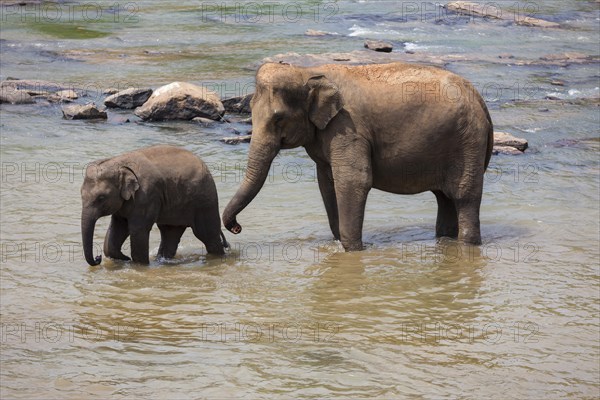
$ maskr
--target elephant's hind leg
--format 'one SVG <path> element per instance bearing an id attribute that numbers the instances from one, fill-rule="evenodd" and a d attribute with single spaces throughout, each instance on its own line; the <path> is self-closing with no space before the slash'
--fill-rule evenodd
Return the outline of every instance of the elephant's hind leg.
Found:
<path id="1" fill-rule="evenodd" d="M 176 253 L 181 238 L 186 229 L 186 226 L 158 225 L 161 235 L 161 240 L 158 252 L 157 257 L 169 259 L 174 257 Z"/>
<path id="2" fill-rule="evenodd" d="M 198 211 L 195 219 L 195 223 L 192 227 L 194 235 L 201 241 L 203 242 L 209 254 L 223 255 L 225 252 L 223 242 L 221 238 L 221 221 L 218 212 L 214 209 L 208 208 Z"/>
<path id="3" fill-rule="evenodd" d="M 453 201 L 441 191 L 433 191 L 436 197 L 438 209 L 436 224 L 436 237 L 446 237 L 457 238 L 459 232 L 457 211 Z"/>
<path id="4" fill-rule="evenodd" d="M 131 259 L 123 254 L 121 250 L 123 244 L 129 235 L 128 224 L 127 220 L 113 215 L 104 240 L 104 252 L 107 257 L 114 259 L 129 261 Z"/>
<path id="5" fill-rule="evenodd" d="M 474 173 L 462 178 L 463 185 L 458 188 L 458 195 L 453 199 L 457 211 L 458 225 L 459 230 L 458 235 L 459 240 L 468 244 L 477 245 L 481 244 L 480 221 L 480 207 L 482 195 L 483 179 L 483 172 L 478 176 Z M 467 177 L 475 177 L 470 179 Z M 483 166 L 480 170 L 483 171 Z"/>

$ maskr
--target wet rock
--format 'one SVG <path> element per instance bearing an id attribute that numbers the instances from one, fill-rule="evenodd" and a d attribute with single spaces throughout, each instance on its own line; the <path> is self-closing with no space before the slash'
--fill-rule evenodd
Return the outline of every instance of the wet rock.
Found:
<path id="1" fill-rule="evenodd" d="M 560 24 L 553 22 L 536 18 L 530 17 L 525 17 L 523 18 L 515 18 L 515 22 L 517 25 L 533 27 L 550 28 L 560 28 Z"/>
<path id="2" fill-rule="evenodd" d="M 108 88 L 102 91 L 104 95 L 110 95 L 108 96 L 115 94 L 119 92 L 119 89 L 113 88 Z"/>
<path id="3" fill-rule="evenodd" d="M 40 90 L 26 90 L 26 91 L 30 96 L 35 97 L 47 97 L 51 95 L 51 92 Z"/>
<path id="4" fill-rule="evenodd" d="M 222 100 L 222 103 L 226 112 L 247 114 L 251 113 L 250 106 L 250 102 L 252 98 L 253 93 L 243 96 L 234 97 Z"/>
<path id="5" fill-rule="evenodd" d="M 78 94 L 73 90 L 62 90 L 55 93 L 50 94 L 48 97 L 48 101 L 57 103 L 60 102 L 71 102 L 74 100 L 78 98 Z"/>
<path id="6" fill-rule="evenodd" d="M 73 90 L 62 90 L 57 92 L 56 91 L 55 95 L 61 98 L 73 100 L 78 98 L 79 97 L 77 93 Z"/>
<path id="7" fill-rule="evenodd" d="M 315 30 L 311 29 L 308 29 L 305 33 L 305 35 L 310 36 L 324 36 L 328 35 L 328 33 L 324 31 Z"/>
<path id="8" fill-rule="evenodd" d="M 84 120 L 95 119 L 107 119 L 107 113 L 104 111 L 97 108 L 95 104 L 91 103 L 90 104 L 82 105 L 76 104 L 64 106 L 62 107 L 63 117 L 70 120 L 79 120 L 86 119 Z"/>
<path id="9" fill-rule="evenodd" d="M 380 41 L 370 40 L 366 40 L 364 44 L 365 48 L 379 52 L 383 52 L 388 53 L 392 52 L 393 46 L 391 43 Z"/>
<path id="10" fill-rule="evenodd" d="M 5 80 L 0 83 L 0 88 L 10 88 L 23 90 L 30 91 L 37 91 L 56 92 L 61 90 L 65 90 L 74 89 L 70 86 L 48 81 L 40 80 Z"/>
<path id="11" fill-rule="evenodd" d="M 506 16 L 502 16 L 502 10 L 496 3 L 461 1 L 454 1 L 447 4 L 444 8 L 457 13 L 471 16 L 480 17 L 503 20 L 513 20 L 517 25 L 533 27 L 550 28 L 559 28 L 561 24 L 541 19 L 526 16 L 521 18 L 513 18 L 513 14 Z"/>
<path id="12" fill-rule="evenodd" d="M 213 125 L 218 122 L 216 121 L 211 119 L 200 117 L 196 117 L 192 119 L 192 123 L 193 122 L 197 123 L 203 126 L 209 126 Z"/>
<path id="13" fill-rule="evenodd" d="M 227 137 L 220 139 L 220 141 L 226 144 L 235 145 L 242 143 L 249 143 L 251 140 L 251 135 L 243 135 L 239 136 L 231 137 Z"/>
<path id="14" fill-rule="evenodd" d="M 104 100 L 104 105 L 111 108 L 115 108 L 132 109 L 141 106 L 149 99 L 153 92 L 152 89 L 148 89 L 128 88 L 128 89 L 121 91 L 111 95 Z"/>
<path id="15" fill-rule="evenodd" d="M 521 152 L 525 151 L 528 147 L 528 143 L 526 139 L 518 138 L 508 133 L 502 132 L 494 132 L 494 147 L 510 147 L 516 149 Z"/>
<path id="16" fill-rule="evenodd" d="M 519 155 L 523 154 L 523 152 L 513 147 L 509 146 L 494 146 L 493 149 L 492 154 L 495 155 L 501 154 L 510 155 Z"/>
<path id="17" fill-rule="evenodd" d="M 560 80 L 553 80 L 552 82 L 551 80 L 551 85 L 558 86 L 565 86 L 565 82 Z"/>
<path id="18" fill-rule="evenodd" d="M 190 83 L 182 82 L 173 82 L 171 84 L 158 88 L 142 106 L 136 109 L 134 113 L 144 120 L 156 121 L 165 120 L 190 120 L 196 117 L 202 117 L 217 120 L 221 118 L 225 111 L 224 107 L 216 93 L 205 88 Z"/>
<path id="19" fill-rule="evenodd" d="M 492 3 L 491 6 L 487 3 L 477 3 L 465 1 L 454 1 L 447 4 L 445 8 L 460 14 L 497 19 L 501 19 L 502 12 L 497 6 Z"/>
<path id="20" fill-rule="evenodd" d="M 17 104 L 31 104 L 35 102 L 32 96 L 30 96 L 28 92 L 23 90 L 6 87 L 2 87 L 0 90 L 0 103 Z"/>

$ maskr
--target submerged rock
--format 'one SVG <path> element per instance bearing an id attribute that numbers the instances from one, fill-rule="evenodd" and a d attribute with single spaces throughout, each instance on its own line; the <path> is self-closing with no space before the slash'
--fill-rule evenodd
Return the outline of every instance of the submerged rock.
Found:
<path id="1" fill-rule="evenodd" d="M 251 135 L 243 135 L 239 136 L 231 137 L 227 137 L 220 139 L 220 141 L 226 144 L 235 145 L 242 143 L 249 143 L 251 140 Z"/>
<path id="2" fill-rule="evenodd" d="M 82 105 L 76 104 L 64 106 L 62 107 L 63 117 L 70 120 L 95 119 L 107 119 L 107 113 L 104 111 L 97 108 L 95 104 L 91 103 L 90 104 Z"/>
<path id="3" fill-rule="evenodd" d="M 454 1 L 449 3 L 444 7 L 450 10 L 462 14 L 474 16 L 492 18 L 497 19 L 501 19 L 502 12 L 496 5 L 487 3 L 477 3 L 466 1 Z"/>
<path id="4" fill-rule="evenodd" d="M 115 93 L 111 95 L 105 99 L 104 104 L 108 107 L 115 108 L 132 109 L 141 106 L 149 99 L 153 92 L 152 89 L 148 89 L 128 88 L 128 89 Z"/>
<path id="5" fill-rule="evenodd" d="M 56 92 L 62 90 L 66 90 L 73 89 L 73 87 L 69 85 L 65 85 L 53 82 L 41 80 L 29 80 L 25 79 L 23 80 L 6 80 L 1 82 L 0 85 L 1 88 L 8 88 L 19 89 L 27 91 L 46 92 Z"/>
<path id="6" fill-rule="evenodd" d="M 311 29 L 307 29 L 309 30 L 305 31 L 305 35 L 310 36 L 327 36 L 328 34 L 328 32 L 316 30 Z"/>
<path id="7" fill-rule="evenodd" d="M 209 126 L 213 125 L 217 123 L 217 121 L 211 119 L 200 117 L 196 117 L 192 119 L 192 123 L 193 122 L 197 123 L 203 126 Z"/>
<path id="8" fill-rule="evenodd" d="M 549 28 L 559 28 L 560 24 L 553 22 L 541 19 L 531 17 L 527 17 L 521 18 L 515 18 L 515 22 L 517 25 L 534 27 Z"/>
<path id="9" fill-rule="evenodd" d="M 218 94 L 205 88 L 190 83 L 182 82 L 173 82 L 171 84 L 158 88 L 142 106 L 136 109 L 134 113 L 144 120 L 156 121 L 165 120 L 190 120 L 196 117 L 201 117 L 218 120 L 223 116 L 225 109 L 219 98 Z"/>
<path id="10" fill-rule="evenodd" d="M 515 16 L 511 13 L 507 16 L 502 16 L 502 9 L 495 3 L 478 2 L 460 1 L 449 2 L 444 8 L 457 13 L 471 16 L 488 18 L 502 20 L 513 20 L 517 25 L 533 27 L 550 28 L 559 28 L 560 24 L 546 20 L 525 16 L 526 17 Z"/>

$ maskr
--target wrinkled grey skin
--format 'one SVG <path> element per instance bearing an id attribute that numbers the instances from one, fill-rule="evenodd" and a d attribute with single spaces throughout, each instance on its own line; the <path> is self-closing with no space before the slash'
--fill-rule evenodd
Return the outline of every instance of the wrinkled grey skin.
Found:
<path id="1" fill-rule="evenodd" d="M 325 65 L 309 68 L 270 63 L 261 66 L 256 75 L 256 91 L 251 103 L 253 130 L 245 179 L 223 212 L 223 223 L 233 234 L 242 231 L 235 217 L 252 201 L 263 185 L 273 159 L 280 150 L 303 146 L 317 165 L 318 182 L 333 236 L 340 240 L 346 251 L 363 249 L 362 228 L 367 195 L 372 188 L 398 194 L 413 194 L 430 191 L 435 194 L 438 204 L 436 235 L 457 238 L 469 244 L 481 244 L 479 213 L 484 174 L 490 159 L 493 142 L 493 126 L 484 101 L 471 84 L 459 76 L 437 68 L 401 63 L 360 66 Z"/>
<path id="2" fill-rule="evenodd" d="M 104 242 L 104 254 L 112 259 L 131 260 L 120 251 L 124 241 L 131 235 L 131 257 L 135 263 L 149 264 L 149 234 L 154 223 L 158 225 L 161 235 L 158 257 L 171 258 L 175 256 L 180 239 L 187 227 L 192 227 L 195 236 L 205 244 L 208 253 L 223 254 L 227 244 L 221 230 L 217 193 L 213 179 L 206 165 L 189 151 L 170 146 L 160 145 L 137 150 L 112 158 L 93 162 L 88 166 L 81 190 L 82 202 L 81 229 L 85 259 L 91 265 L 98 265 L 101 261 L 101 255 L 94 258 L 92 247 L 95 224 L 100 217 L 111 215 L 111 221 Z"/>

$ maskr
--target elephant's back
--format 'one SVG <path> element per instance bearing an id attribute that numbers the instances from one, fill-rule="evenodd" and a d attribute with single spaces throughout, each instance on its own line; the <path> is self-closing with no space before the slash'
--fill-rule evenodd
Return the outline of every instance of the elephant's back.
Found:
<path id="1" fill-rule="evenodd" d="M 158 145 L 139 150 L 143 155 L 156 169 L 162 180 L 166 182 L 170 186 L 175 186 L 178 188 L 172 187 L 169 190 L 186 191 L 188 196 L 196 192 L 200 192 L 208 186 L 215 186 L 209 170 L 205 163 L 197 156 L 188 150 L 178 147 L 167 145 Z"/>

